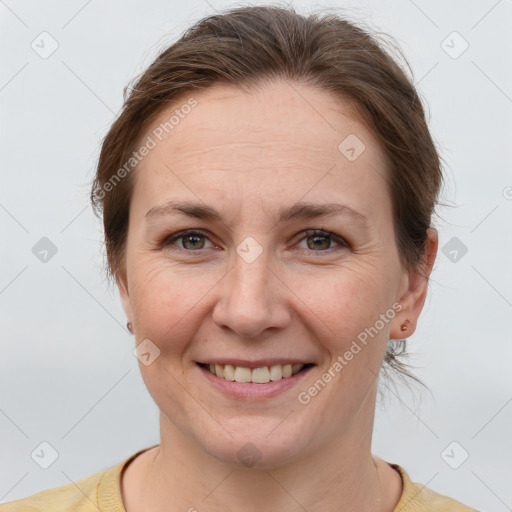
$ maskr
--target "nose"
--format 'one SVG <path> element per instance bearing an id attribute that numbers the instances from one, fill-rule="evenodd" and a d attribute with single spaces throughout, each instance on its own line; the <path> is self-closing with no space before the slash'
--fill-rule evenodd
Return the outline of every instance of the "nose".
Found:
<path id="1" fill-rule="evenodd" d="M 234 262 L 229 272 L 221 281 L 218 288 L 219 298 L 214 308 L 213 315 L 213 320 L 219 327 L 228 328 L 243 338 L 254 339 L 259 337 L 265 330 L 273 328 L 285 328 L 290 321 L 291 317 L 287 304 L 287 298 L 292 293 L 279 277 L 277 271 L 269 267 L 269 262 L 264 251 L 255 261 L 247 262 L 237 254 L 234 257 Z"/>

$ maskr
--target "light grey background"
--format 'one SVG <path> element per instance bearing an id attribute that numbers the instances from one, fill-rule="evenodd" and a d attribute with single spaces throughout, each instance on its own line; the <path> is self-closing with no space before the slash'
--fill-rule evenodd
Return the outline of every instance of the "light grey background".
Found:
<path id="1" fill-rule="evenodd" d="M 89 186 L 97 160 L 100 142 L 121 106 L 123 87 L 194 21 L 232 4 L 219 0 L 194 0 L 182 5 L 168 1 L 24 1 L 0 0 L 0 138 L 0 328 L 2 355 L 0 362 L 0 502 L 13 501 L 47 488 L 74 482 L 117 463 L 138 450 L 159 443 L 158 411 L 146 390 L 133 352 L 134 340 L 124 327 L 126 322 L 116 290 L 109 289 L 102 273 L 102 230 L 88 203 Z M 512 340 L 510 322 L 512 311 L 512 137 L 512 0 L 455 1 L 391 0 L 320 4 L 296 1 L 292 4 L 302 13 L 328 5 L 347 8 L 353 19 L 395 36 L 413 67 L 415 81 L 427 105 L 432 133 L 446 163 L 447 184 L 442 198 L 455 207 L 439 209 L 440 248 L 427 302 L 417 330 L 408 343 L 416 373 L 432 391 L 383 388 L 389 398 L 377 411 L 373 446 L 374 454 L 405 467 L 412 479 L 483 511 L 512 511 Z M 41 450 L 41 442 L 48 442 L 59 454 L 48 470 L 40 467 L 30 455 Z M 48 237 L 59 251 L 45 263 L 39 260 L 31 250 L 42 237 Z M 52 42 L 44 30 L 59 44 L 57 50 L 45 60 L 31 46 L 49 52 Z M 454 237 L 468 248 L 465 255 L 455 246 L 442 249 Z M 466 450 L 470 457 L 457 469 L 450 468 L 461 460 Z"/>

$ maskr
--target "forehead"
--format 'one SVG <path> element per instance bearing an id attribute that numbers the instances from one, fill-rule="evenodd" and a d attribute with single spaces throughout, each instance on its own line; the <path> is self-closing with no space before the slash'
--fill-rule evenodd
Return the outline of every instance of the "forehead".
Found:
<path id="1" fill-rule="evenodd" d="M 292 182 L 297 192 L 305 193 L 311 188 L 310 196 L 344 190 L 354 194 L 385 193 L 385 158 L 378 141 L 359 118 L 351 104 L 315 87 L 280 80 L 261 84 L 248 92 L 230 85 L 218 84 L 197 92 L 183 95 L 156 118 L 146 131 L 143 138 L 151 137 L 156 145 L 140 163 L 135 174 L 136 186 L 150 204 L 165 193 L 167 185 L 181 180 L 181 192 L 188 182 L 196 191 L 208 183 L 208 189 L 222 195 L 222 190 L 239 189 L 241 182 L 260 190 L 271 187 L 287 190 Z"/>
<path id="2" fill-rule="evenodd" d="M 309 146 L 312 151 L 338 151 L 338 145 L 350 134 L 357 136 L 366 147 L 366 157 L 380 158 L 384 155 L 379 154 L 378 141 L 361 121 L 353 104 L 347 100 L 313 86 L 282 80 L 257 82 L 248 92 L 232 85 L 216 84 L 206 89 L 181 95 L 171 107 L 161 112 L 148 129 L 146 135 L 156 131 L 159 146 L 175 143 L 173 150 L 181 156 L 190 152 L 199 153 L 201 145 L 206 145 L 211 150 L 215 144 L 241 143 L 247 146 L 260 143 L 271 143 L 273 149 L 278 150 L 280 143 L 291 149 L 294 145 Z M 188 106 L 193 102 L 195 107 Z"/>

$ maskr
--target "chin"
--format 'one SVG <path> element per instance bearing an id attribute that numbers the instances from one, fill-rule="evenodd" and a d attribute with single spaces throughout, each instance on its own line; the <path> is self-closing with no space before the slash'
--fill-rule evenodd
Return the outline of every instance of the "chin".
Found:
<path id="1" fill-rule="evenodd" d="M 204 437 L 204 431 L 200 432 L 197 442 L 202 445 L 204 450 L 221 462 L 234 468 L 244 468 L 262 470 L 277 468 L 294 462 L 306 450 L 307 441 L 304 429 L 293 429 L 292 432 L 281 426 L 276 429 L 276 425 L 273 421 L 271 428 L 262 429 L 260 424 L 258 428 L 254 426 L 255 418 L 250 418 L 251 426 L 240 426 L 235 431 L 226 429 L 230 432 L 222 431 L 220 438 L 213 435 Z M 280 433 L 276 431 L 281 428 Z"/>

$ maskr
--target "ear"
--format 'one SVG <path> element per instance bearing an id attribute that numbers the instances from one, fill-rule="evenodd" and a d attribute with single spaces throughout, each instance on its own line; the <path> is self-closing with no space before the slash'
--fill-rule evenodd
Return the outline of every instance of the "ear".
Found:
<path id="1" fill-rule="evenodd" d="M 128 285 L 127 280 L 124 274 L 116 276 L 116 281 L 119 291 L 123 309 L 124 309 L 127 320 L 133 322 L 133 317 L 129 295 L 129 289 Z"/>
<path id="2" fill-rule="evenodd" d="M 416 328 L 418 318 L 423 308 L 427 293 L 429 277 L 435 260 L 438 248 L 438 234 L 436 228 L 430 227 L 427 231 L 426 249 L 419 268 L 415 271 L 410 271 L 404 274 L 404 279 L 400 287 L 400 295 L 399 302 L 403 307 L 393 320 L 390 331 L 390 337 L 393 339 L 403 339 L 413 334 Z M 405 323 L 408 328 L 404 331 L 401 330 L 401 325 Z"/>

